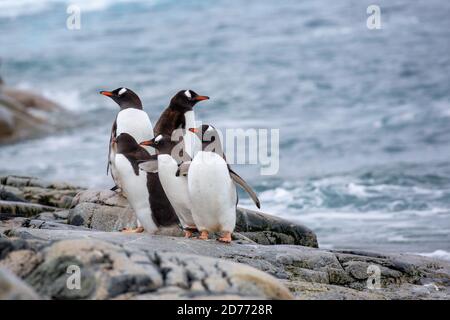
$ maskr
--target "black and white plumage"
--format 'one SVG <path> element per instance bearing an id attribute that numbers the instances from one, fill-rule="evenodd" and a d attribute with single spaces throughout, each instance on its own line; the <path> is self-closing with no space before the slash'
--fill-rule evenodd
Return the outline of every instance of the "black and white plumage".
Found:
<path id="1" fill-rule="evenodd" d="M 181 154 L 176 152 L 175 149 L 177 142 L 172 140 L 170 136 L 166 135 L 159 135 L 149 141 L 141 142 L 141 145 L 145 145 L 154 147 L 158 153 L 156 161 L 152 160 L 140 164 L 141 169 L 148 172 L 158 172 L 159 177 L 164 190 L 178 217 L 187 237 L 189 237 L 196 228 L 195 223 L 192 217 L 190 200 L 186 176 L 175 175 L 178 169 L 178 165 L 184 160 L 188 161 L 190 158 L 183 150 L 183 146 L 180 147 Z M 184 146 L 183 139 L 179 143 Z"/>
<path id="2" fill-rule="evenodd" d="M 140 141 L 154 138 L 153 137 L 153 129 L 152 124 L 147 114 L 143 109 L 141 101 L 137 94 L 130 89 L 121 87 L 111 91 L 101 91 L 100 94 L 110 97 L 113 100 L 119 105 L 120 109 L 112 126 L 110 137 L 108 157 L 107 172 L 111 171 L 111 174 L 116 185 L 115 188 L 121 189 L 120 177 L 117 172 L 115 164 L 116 147 L 115 138 L 123 132 L 130 134 L 136 141 Z M 152 154 L 154 154 L 154 150 L 150 148 L 145 148 Z"/>
<path id="3" fill-rule="evenodd" d="M 191 161 L 183 162 L 179 167 L 177 175 L 182 176 L 187 175 L 188 189 L 190 200 L 192 216 L 198 230 L 202 233 L 200 237 L 205 240 L 210 232 L 221 232 L 222 236 L 219 240 L 225 242 L 231 242 L 231 234 L 234 230 L 236 222 L 236 207 L 238 200 L 235 184 L 241 186 L 250 196 L 258 208 L 260 208 L 260 202 L 256 194 L 248 184 L 236 173 L 229 166 L 223 153 L 222 145 L 217 130 L 213 127 L 209 125 L 204 125 L 199 128 L 189 128 L 190 131 L 197 134 L 202 142 L 202 148 Z"/>
<path id="4" fill-rule="evenodd" d="M 192 157 L 199 151 L 201 150 L 201 144 L 197 137 L 185 128 L 197 127 L 196 126 L 194 107 L 200 101 L 208 100 L 209 96 L 203 96 L 198 94 L 192 90 L 182 90 L 173 96 L 168 107 L 164 110 L 156 124 L 154 131 L 155 137 L 161 134 L 170 136 L 178 129 L 184 129 L 183 136 L 185 152 Z"/>
<path id="5" fill-rule="evenodd" d="M 139 146 L 133 137 L 127 133 L 120 133 L 115 139 L 115 143 L 117 147 L 117 151 L 115 155 L 114 161 L 117 172 L 120 179 L 122 190 L 135 213 L 138 221 L 138 226 L 142 226 L 145 231 L 149 233 L 154 233 L 158 230 L 158 226 L 152 214 L 150 206 L 150 193 L 148 187 L 148 177 L 146 173 L 139 170 L 138 165 L 139 161 L 144 160 L 150 160 L 151 156 L 143 147 Z"/>
<path id="6" fill-rule="evenodd" d="M 112 91 L 101 91 L 100 93 L 111 98 L 118 104 L 120 108 L 112 127 L 109 146 L 108 165 L 116 185 L 113 189 L 119 189 L 127 198 L 133 193 L 142 194 L 148 191 L 149 195 L 151 212 L 149 210 L 148 215 L 152 214 L 153 218 L 157 220 L 159 225 L 164 226 L 168 226 L 176 224 L 178 220 L 175 213 L 162 188 L 157 174 L 153 173 L 149 174 L 145 184 L 139 184 L 140 188 L 144 188 L 147 190 L 126 189 L 132 187 L 125 179 L 136 179 L 128 173 L 121 172 L 124 166 L 118 167 L 117 159 L 119 159 L 123 165 L 123 159 L 117 156 L 117 137 L 124 133 L 132 137 L 137 145 L 139 146 L 137 142 L 148 140 L 153 138 L 153 129 L 152 124 L 147 114 L 143 109 L 141 101 L 135 92 L 127 88 L 119 88 Z M 155 154 L 155 150 L 150 147 L 139 147 L 144 149 L 150 155 Z M 133 170 L 134 172 L 137 167 L 137 163 Z"/>

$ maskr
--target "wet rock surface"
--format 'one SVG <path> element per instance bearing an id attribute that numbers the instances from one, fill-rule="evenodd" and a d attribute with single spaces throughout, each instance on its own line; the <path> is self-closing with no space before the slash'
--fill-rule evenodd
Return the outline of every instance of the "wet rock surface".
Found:
<path id="1" fill-rule="evenodd" d="M 236 241 L 229 245 L 212 240 L 204 241 L 179 237 L 175 229 L 158 235 L 138 234 L 124 234 L 116 231 L 136 223 L 125 198 L 109 191 L 87 191 L 66 184 L 46 183 L 37 179 L 21 177 L 1 177 L 1 190 L 7 192 L 0 213 L 0 269 L 9 270 L 8 277 L 0 272 L 0 289 L 3 298 L 37 297 L 44 299 L 171 299 L 187 298 L 198 299 L 208 298 L 289 299 L 294 297 L 300 299 L 449 299 L 450 264 L 444 261 L 412 255 L 372 252 L 318 249 L 314 233 L 305 227 L 268 215 L 244 209 L 239 209 Z M 75 290 L 68 287 L 74 267 L 81 271 L 80 288 Z M 11 203 L 19 207 L 14 212 L 10 210 Z"/>

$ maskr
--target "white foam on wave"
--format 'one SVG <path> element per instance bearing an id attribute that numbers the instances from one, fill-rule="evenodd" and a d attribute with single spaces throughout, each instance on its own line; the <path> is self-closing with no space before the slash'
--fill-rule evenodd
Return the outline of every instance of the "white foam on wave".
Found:
<path id="1" fill-rule="evenodd" d="M 78 134 L 63 133 L 58 135 L 43 137 L 38 139 L 28 140 L 15 144 L 4 146 L 0 155 L 0 174 L 16 174 L 23 175 L 24 173 L 28 175 L 46 179 L 50 181 L 69 181 L 74 184 L 86 187 L 108 187 L 111 183 L 111 178 L 106 176 L 106 168 L 107 148 L 101 146 L 107 145 L 108 137 L 108 133 L 102 128 L 92 128 L 88 131 L 79 130 Z"/>
<path id="2" fill-rule="evenodd" d="M 40 1 L 32 0 L 16 0 L 12 1 L 0 1 L 0 18 L 15 18 L 21 16 L 27 16 L 39 14 L 51 10 L 56 5 L 60 5 L 62 4 L 67 6 L 72 5 L 76 5 L 80 7 L 82 13 L 85 12 L 100 11 L 105 10 L 114 5 L 122 3 L 135 3 L 139 2 L 147 4 L 154 4 L 155 1 L 135 0 L 38 0 Z"/>
<path id="3" fill-rule="evenodd" d="M 362 185 L 360 185 L 353 183 L 349 183 L 348 186 L 348 193 L 355 196 L 360 197 L 366 197 L 370 195 L 366 192 L 366 187 Z"/>
<path id="4" fill-rule="evenodd" d="M 17 0 L 13 1 L 0 1 L 0 17 L 9 18 L 14 18 L 19 16 L 28 15 L 33 15 L 39 13 L 48 9 L 49 5 L 52 1 L 48 1 L 42 0 L 43 1 L 27 0 Z"/>
<path id="5" fill-rule="evenodd" d="M 82 93 L 78 90 L 74 88 L 67 89 L 63 88 L 45 89 L 40 89 L 28 82 L 21 82 L 14 86 L 20 89 L 28 90 L 34 93 L 42 95 L 48 99 L 60 105 L 66 109 L 73 112 L 78 113 L 91 110 L 98 109 L 98 105 L 82 100 Z"/>
<path id="6" fill-rule="evenodd" d="M 387 240 L 389 242 L 397 243 L 401 243 L 408 242 L 409 240 L 409 239 L 402 235 L 395 235 L 388 237 Z"/>
<path id="7" fill-rule="evenodd" d="M 450 261 L 450 252 L 443 250 L 435 250 L 435 251 L 428 253 L 416 253 L 416 254 L 427 257 L 435 258 L 443 260 Z"/>

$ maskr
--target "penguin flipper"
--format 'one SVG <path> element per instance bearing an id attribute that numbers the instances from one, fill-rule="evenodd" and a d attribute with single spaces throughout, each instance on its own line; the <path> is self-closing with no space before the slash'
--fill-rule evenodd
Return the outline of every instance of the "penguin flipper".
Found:
<path id="1" fill-rule="evenodd" d="M 109 144 L 108 157 L 107 166 L 107 170 L 106 174 L 108 175 L 110 167 L 110 161 L 112 145 L 114 139 L 116 135 L 117 129 L 117 124 L 116 120 L 115 120 L 112 126 L 111 131 Z"/>
<path id="2" fill-rule="evenodd" d="M 256 194 L 251 187 L 247 184 L 243 178 L 242 178 L 230 168 L 229 169 L 230 177 L 231 177 L 233 181 L 245 190 L 254 202 L 258 209 L 260 209 L 260 201 L 257 196 Z"/>
<path id="3" fill-rule="evenodd" d="M 187 176 L 188 172 L 191 162 L 192 161 L 185 161 L 180 164 L 176 173 L 176 175 L 177 177 L 181 175 L 182 176 Z"/>
<path id="4" fill-rule="evenodd" d="M 141 170 L 151 173 L 157 173 L 158 171 L 158 161 L 156 160 L 150 160 L 148 161 L 142 162 L 138 165 Z"/>
<path id="5" fill-rule="evenodd" d="M 120 188 L 116 185 L 109 190 L 114 191 L 115 191 L 119 189 Z"/>

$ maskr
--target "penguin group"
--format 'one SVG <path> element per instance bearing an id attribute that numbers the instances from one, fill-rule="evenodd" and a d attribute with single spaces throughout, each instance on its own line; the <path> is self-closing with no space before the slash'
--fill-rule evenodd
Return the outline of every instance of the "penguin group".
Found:
<path id="1" fill-rule="evenodd" d="M 121 193 L 127 199 L 137 218 L 137 228 L 126 228 L 121 232 L 132 233 L 147 232 L 153 234 L 163 227 L 168 227 L 177 224 L 184 230 L 185 237 L 190 238 L 198 232 L 198 239 L 207 240 L 214 232 L 220 236 L 216 240 L 227 243 L 231 243 L 236 221 L 236 208 L 238 201 L 236 185 L 241 186 L 260 209 L 260 202 L 256 194 L 243 178 L 232 170 L 226 159 L 218 131 L 212 125 L 206 124 L 197 127 L 194 110 L 195 105 L 201 101 L 210 100 L 208 96 L 199 95 L 194 90 L 181 90 L 174 95 L 154 126 L 146 112 L 138 95 L 129 88 L 122 87 L 111 91 L 99 91 L 103 95 L 109 97 L 117 103 L 120 109 L 112 125 L 109 146 L 107 173 L 111 173 L 115 185 L 111 190 Z"/>

